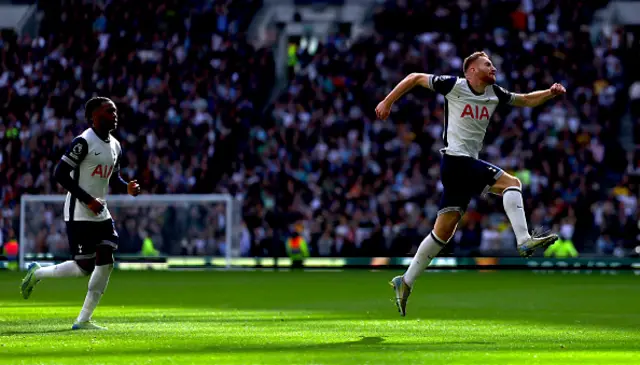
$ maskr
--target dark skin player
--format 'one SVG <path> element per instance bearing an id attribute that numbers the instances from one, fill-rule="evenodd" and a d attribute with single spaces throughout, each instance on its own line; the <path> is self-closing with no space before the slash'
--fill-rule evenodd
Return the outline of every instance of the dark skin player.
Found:
<path id="1" fill-rule="evenodd" d="M 117 108 L 113 101 L 109 100 L 102 103 L 102 105 L 94 109 L 91 116 L 93 123 L 92 128 L 99 137 L 104 140 L 108 139 L 110 132 L 117 128 L 118 121 Z M 132 180 L 127 183 L 127 191 L 129 195 L 136 196 L 140 194 L 141 190 L 140 186 L 137 182 L 137 180 Z M 104 209 L 104 207 L 96 198 L 86 205 L 97 215 L 101 213 Z M 118 179 L 122 180 L 118 172 Z"/>

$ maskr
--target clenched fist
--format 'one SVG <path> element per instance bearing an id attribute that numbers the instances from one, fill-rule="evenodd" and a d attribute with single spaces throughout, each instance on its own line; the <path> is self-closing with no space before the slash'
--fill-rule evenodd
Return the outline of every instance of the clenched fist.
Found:
<path id="1" fill-rule="evenodd" d="M 87 205 L 90 210 L 96 215 L 100 215 L 104 210 L 104 201 L 101 199 L 94 199 L 87 204 Z"/>
<path id="2" fill-rule="evenodd" d="M 393 103 L 389 103 L 385 100 L 382 100 L 377 106 L 375 110 L 376 111 L 376 115 L 379 119 L 384 120 L 389 116 L 392 104 Z"/>
<path id="3" fill-rule="evenodd" d="M 135 196 L 139 195 L 141 190 L 140 186 L 137 182 L 137 180 L 131 180 L 128 184 L 127 186 L 128 194 L 135 197 Z"/>
<path id="4" fill-rule="evenodd" d="M 557 95 L 561 95 L 566 93 L 566 90 L 563 85 L 559 84 L 560 83 L 555 83 L 549 89 L 554 96 Z"/>

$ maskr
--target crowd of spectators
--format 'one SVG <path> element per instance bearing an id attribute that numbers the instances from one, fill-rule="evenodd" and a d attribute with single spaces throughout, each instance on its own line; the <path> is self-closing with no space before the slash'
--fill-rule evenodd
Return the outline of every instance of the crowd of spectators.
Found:
<path id="1" fill-rule="evenodd" d="M 580 255 L 632 255 L 640 239 L 638 200 L 638 155 L 628 154 L 619 143 L 621 123 L 629 109 L 627 91 L 638 76 L 633 60 L 640 47 L 624 28 L 600 29 L 590 27 L 595 10 L 607 3 L 603 1 L 467 1 L 435 2 L 391 0 L 374 9 L 375 34 L 351 42 L 347 34 L 337 32 L 323 42 L 317 50 L 300 49 L 290 73 L 294 75 L 285 94 L 273 105 L 273 123 L 254 126 L 254 135 L 270 136 L 258 141 L 251 152 L 267 163 L 259 174 L 260 188 L 246 196 L 258 217 L 266 197 L 275 197 L 282 211 L 294 209 L 306 213 L 304 230 L 310 239 L 314 252 L 321 255 L 405 255 L 414 251 L 435 220 L 441 186 L 438 180 L 444 111 L 444 98 L 424 90 L 416 90 L 397 103 L 388 121 L 376 120 L 373 111 L 377 103 L 407 74 L 415 72 L 461 76 L 462 59 L 476 50 L 487 50 L 498 70 L 498 84 L 518 94 L 548 87 L 556 81 L 566 86 L 568 94 L 535 109 L 502 108 L 493 117 L 481 156 L 520 178 L 524 185 L 525 202 L 530 228 L 541 227 L 559 232 L 563 240 L 572 240 Z M 474 200 L 447 250 L 459 255 L 514 255 L 515 238 L 498 196 Z M 246 166 L 246 177 L 255 174 L 254 168 Z M 282 171 L 288 172 L 283 182 Z"/>
<path id="2" fill-rule="evenodd" d="M 98 95 L 110 97 L 119 107 L 119 128 L 113 133 L 123 146 L 123 176 L 137 178 L 146 194 L 213 193 L 224 172 L 229 171 L 238 151 L 247 139 L 243 132 L 256 121 L 273 85 L 274 59 L 270 48 L 256 49 L 247 42 L 245 34 L 253 16 L 262 4 L 259 0 L 202 0 L 149 2 L 128 0 L 114 0 L 104 2 L 69 1 L 40 1 L 37 6 L 44 13 L 38 38 L 17 37 L 9 32 L 3 32 L 0 38 L 0 209 L 0 243 L 13 238 L 19 231 L 19 201 L 22 194 L 57 194 L 65 192 L 52 178 L 52 171 L 72 139 L 88 126 L 84 118 L 84 103 L 91 97 Z M 47 232 L 31 232 L 41 240 L 65 232 L 62 225 L 43 226 Z M 47 252 L 51 247 L 45 242 L 24 242 L 30 247 L 38 247 L 38 252 Z M 124 217 L 117 222 L 119 231 L 127 231 Z M 137 227 L 134 231 L 153 231 L 153 227 Z M 185 231 L 186 239 L 200 239 Z M 160 247 L 170 254 L 174 248 Z"/>
<path id="3" fill-rule="evenodd" d="M 246 42 L 245 32 L 260 4 L 259 0 L 163 0 L 161 5 L 129 0 L 113 0 L 104 5 L 79 1 L 40 2 L 45 14 L 37 39 L 0 37 L 0 228 L 6 239 L 17 232 L 20 194 L 55 194 L 63 191 L 51 178 L 53 167 L 72 138 L 87 126 L 83 116 L 83 103 L 95 93 L 113 98 L 120 110 L 120 128 L 114 133 L 125 149 L 123 175 L 137 178 L 146 194 L 229 193 L 244 200 L 240 239 L 241 255 L 283 255 L 285 238 L 294 230 L 309 240 L 312 256 L 403 256 L 412 254 L 435 220 L 439 195 L 439 150 L 442 146 L 443 99 L 426 90 L 416 90 L 398 102 L 388 121 L 376 120 L 373 110 L 386 93 L 410 71 L 461 76 L 462 59 L 475 50 L 487 50 L 498 70 L 498 83 L 513 92 L 525 92 L 549 87 L 554 81 L 564 84 L 569 93 L 536 109 L 503 108 L 494 114 L 481 157 L 519 177 L 524 184 L 525 201 L 530 227 L 544 226 L 573 241 L 580 255 L 629 255 L 639 238 L 638 180 L 640 155 L 624 151 L 618 141 L 621 122 L 629 110 L 637 126 L 640 119 L 640 75 L 634 73 L 633 61 L 640 37 L 630 40 L 624 27 L 594 31 L 588 24 L 603 1 L 387 1 L 378 5 L 373 14 L 374 33 L 354 40 L 339 30 L 320 42 L 318 50 L 299 47 L 285 92 L 271 105 L 266 104 L 274 82 L 274 59 L 271 48 L 256 49 Z M 499 197 L 473 200 L 446 252 L 461 255 L 514 255 L 515 240 Z M 221 254 L 219 231 L 209 235 L 185 233 L 186 246 L 202 248 L 180 253 Z M 161 228 L 137 227 L 144 219 L 119 221 L 122 232 L 165 231 Z M 33 241 L 33 246 L 46 253 L 49 245 Z M 167 244 L 158 248 L 165 253 L 179 253 Z"/>

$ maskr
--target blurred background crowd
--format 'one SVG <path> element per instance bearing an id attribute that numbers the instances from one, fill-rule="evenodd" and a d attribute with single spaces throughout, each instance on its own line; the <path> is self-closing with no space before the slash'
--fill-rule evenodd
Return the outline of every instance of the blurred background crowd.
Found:
<path id="1" fill-rule="evenodd" d="M 64 192 L 52 179 L 52 170 L 72 138 L 88 126 L 83 116 L 83 102 L 95 95 L 111 97 L 119 107 L 120 123 L 114 134 L 124 147 L 123 175 L 127 179 L 136 177 L 146 194 L 227 193 L 243 200 L 238 251 L 243 256 L 286 255 L 285 242 L 294 233 L 306 238 L 312 256 L 405 256 L 413 254 L 435 220 L 440 192 L 439 169 L 444 99 L 427 90 L 415 90 L 399 101 L 386 122 L 375 119 L 374 106 L 409 72 L 461 76 L 462 59 L 476 50 L 487 51 L 498 69 L 498 84 L 519 93 L 548 88 L 555 81 L 566 86 L 568 94 L 535 109 L 503 107 L 495 113 L 480 157 L 521 178 L 530 228 L 539 226 L 559 232 L 563 241 L 572 242 L 580 256 L 632 256 L 640 239 L 638 185 L 640 170 L 640 74 L 635 63 L 640 52 L 640 32 L 631 27 L 593 27 L 594 13 L 608 4 L 604 1 L 537 0 L 377 1 L 368 15 L 369 30 L 354 37 L 346 27 L 334 27 L 325 38 L 288 38 L 286 84 L 278 88 L 276 43 L 253 46 L 246 33 L 264 2 L 256 0 L 73 1 L 42 1 L 37 4 L 42 13 L 37 37 L 3 31 L 0 40 L 0 243 L 15 238 L 19 224 L 19 203 L 21 194 L 56 194 Z M 189 229 L 166 230 L 163 215 L 134 212 L 117 221 L 120 232 L 135 232 L 120 245 L 123 253 L 141 252 L 144 239 L 155 234 L 155 249 L 168 254 L 222 254 L 221 227 L 209 228 L 202 221 L 220 221 L 224 210 L 214 208 L 195 214 Z M 474 199 L 446 253 L 464 256 L 514 256 L 515 239 L 498 196 Z M 46 237 L 64 232 L 63 225 L 40 224 L 27 245 L 36 252 L 56 251 Z"/>

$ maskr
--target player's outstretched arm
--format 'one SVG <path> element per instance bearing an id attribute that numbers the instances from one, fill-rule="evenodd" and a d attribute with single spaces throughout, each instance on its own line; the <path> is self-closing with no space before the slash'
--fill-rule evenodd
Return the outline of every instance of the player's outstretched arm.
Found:
<path id="1" fill-rule="evenodd" d="M 384 100 L 380 102 L 376 108 L 376 116 L 381 119 L 385 119 L 389 116 L 392 104 L 413 88 L 418 85 L 428 88 L 429 86 L 429 74 L 419 73 L 412 73 L 407 76 L 386 96 Z"/>
<path id="2" fill-rule="evenodd" d="M 514 99 L 512 104 L 515 106 L 526 107 L 536 107 L 555 97 L 566 93 L 566 89 L 560 84 L 556 83 L 546 90 L 535 91 L 530 93 L 524 94 L 514 94 Z"/>

